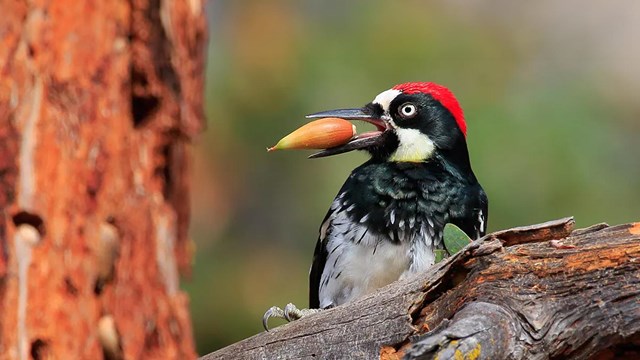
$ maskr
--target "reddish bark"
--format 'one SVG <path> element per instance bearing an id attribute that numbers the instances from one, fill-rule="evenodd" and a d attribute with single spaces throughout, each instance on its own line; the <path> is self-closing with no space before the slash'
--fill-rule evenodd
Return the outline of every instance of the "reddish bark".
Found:
<path id="1" fill-rule="evenodd" d="M 93 2 L 56 0 L 48 2 L 0 1 L 0 203 L 0 358 L 21 359 L 29 358 L 94 359 L 103 355 L 109 358 L 195 358 L 187 295 L 179 290 L 179 276 L 189 271 L 192 245 L 188 237 L 190 137 L 201 129 L 203 122 L 202 103 L 205 25 L 203 5 L 200 1 L 144 0 Z"/>

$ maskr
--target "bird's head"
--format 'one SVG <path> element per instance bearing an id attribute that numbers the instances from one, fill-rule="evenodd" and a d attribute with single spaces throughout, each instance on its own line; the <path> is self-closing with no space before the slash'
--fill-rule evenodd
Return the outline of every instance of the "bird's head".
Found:
<path id="1" fill-rule="evenodd" d="M 397 85 L 377 95 L 373 101 L 361 108 L 333 110 L 308 115 L 307 118 L 318 118 L 335 117 L 351 120 L 360 120 L 368 122 L 376 126 L 377 130 L 360 134 L 346 144 L 319 152 L 311 157 L 322 157 L 357 150 L 367 150 L 373 158 L 383 161 L 408 162 L 420 162 L 428 160 L 437 152 L 444 153 L 454 153 L 463 152 L 466 156 L 466 125 L 461 107 L 451 91 L 443 86 L 429 82 L 411 82 Z"/>

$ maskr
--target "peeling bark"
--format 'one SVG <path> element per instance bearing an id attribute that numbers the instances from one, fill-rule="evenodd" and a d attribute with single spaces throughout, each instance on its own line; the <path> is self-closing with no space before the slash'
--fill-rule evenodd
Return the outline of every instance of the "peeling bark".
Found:
<path id="1" fill-rule="evenodd" d="M 460 252 L 412 279 L 396 282 L 360 300 L 322 312 L 252 337 L 207 355 L 201 359 L 236 358 L 257 359 L 284 358 L 441 359 L 623 359 L 640 358 L 640 223 L 608 227 L 605 223 L 573 232 L 573 219 L 568 218 L 541 224 L 496 232 L 470 244 Z M 559 240 L 564 246 L 559 248 L 554 242 Z"/>
<path id="2" fill-rule="evenodd" d="M 198 0 L 121 0 L 102 2 L 68 1 L 31 2 L 7 0 L 0 3 L 0 177 L 0 358 L 15 359 L 40 358 L 87 359 L 195 358 L 186 295 L 179 290 L 179 275 L 189 273 L 192 244 L 187 236 L 189 205 L 188 169 L 191 151 L 190 138 L 203 127 L 202 103 L 205 27 L 203 4 Z"/>

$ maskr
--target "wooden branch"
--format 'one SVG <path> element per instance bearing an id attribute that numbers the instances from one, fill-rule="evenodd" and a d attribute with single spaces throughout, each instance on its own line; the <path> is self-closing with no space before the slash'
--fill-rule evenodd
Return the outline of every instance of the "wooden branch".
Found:
<path id="1" fill-rule="evenodd" d="M 254 336 L 205 356 L 201 359 L 238 358 L 253 359 L 298 358 L 339 359 L 343 358 L 382 359 L 500 359 L 593 358 L 610 359 L 623 357 L 639 359 L 640 353 L 640 223 L 609 227 L 603 224 L 572 232 L 574 223 L 571 217 L 542 224 L 496 232 L 474 242 L 455 255 L 414 278 L 396 282 L 355 302 L 343 305 Z"/>

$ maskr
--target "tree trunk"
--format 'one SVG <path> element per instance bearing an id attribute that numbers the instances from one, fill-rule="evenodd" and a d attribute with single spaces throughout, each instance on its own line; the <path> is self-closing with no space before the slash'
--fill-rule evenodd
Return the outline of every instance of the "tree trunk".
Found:
<path id="1" fill-rule="evenodd" d="M 0 231 L 0 359 L 92 359 L 195 358 L 187 295 L 179 290 L 179 275 L 189 271 L 192 245 L 187 236 L 189 205 L 188 169 L 191 150 L 190 139 L 203 125 L 202 103 L 205 24 L 203 5 L 199 0 L 32 1 L 4 0 L 0 2 L 0 207 L 3 216 Z"/>
<path id="2" fill-rule="evenodd" d="M 612 227 L 602 224 L 586 229 L 573 231 L 573 219 L 567 218 L 552 222 L 494 233 L 470 244 L 460 252 L 412 279 L 396 282 L 362 299 L 299 320 L 234 344 L 203 357 L 204 360 L 233 358 L 237 359 L 306 358 L 331 359 L 353 358 L 410 359 L 640 359 L 640 223 Z"/>

